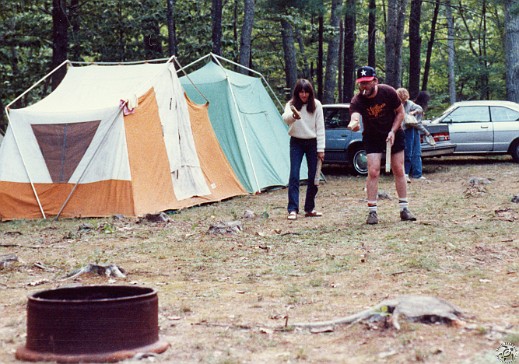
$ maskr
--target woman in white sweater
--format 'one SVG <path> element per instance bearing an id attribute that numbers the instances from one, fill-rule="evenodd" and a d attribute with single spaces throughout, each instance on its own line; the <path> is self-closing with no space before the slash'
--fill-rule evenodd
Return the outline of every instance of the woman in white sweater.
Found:
<path id="1" fill-rule="evenodd" d="M 296 220 L 299 212 L 299 198 L 300 170 L 303 157 L 306 156 L 308 171 L 308 182 L 304 207 L 305 217 L 317 217 L 322 216 L 322 213 L 315 210 L 315 197 L 318 191 L 318 187 L 314 182 L 317 168 L 318 158 L 321 162 L 324 160 L 325 140 L 325 132 L 323 112 L 322 106 L 319 100 L 315 99 L 314 90 L 310 81 L 303 79 L 299 79 L 294 88 L 292 99 L 286 104 L 284 112 L 282 116 L 289 128 L 288 132 L 290 136 L 290 172 L 288 192 L 288 220 Z"/>

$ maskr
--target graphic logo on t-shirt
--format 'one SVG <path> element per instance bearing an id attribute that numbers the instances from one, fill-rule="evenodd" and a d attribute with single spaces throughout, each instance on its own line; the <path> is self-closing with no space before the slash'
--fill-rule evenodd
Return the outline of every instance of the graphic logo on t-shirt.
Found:
<path id="1" fill-rule="evenodd" d="M 369 116 L 375 118 L 379 117 L 380 114 L 385 107 L 387 105 L 384 103 L 382 104 L 378 104 L 368 108 L 367 111 Z"/>

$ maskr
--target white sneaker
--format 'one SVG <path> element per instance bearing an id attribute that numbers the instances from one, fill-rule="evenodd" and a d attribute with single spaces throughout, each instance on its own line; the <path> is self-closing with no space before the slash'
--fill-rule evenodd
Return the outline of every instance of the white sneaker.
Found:
<path id="1" fill-rule="evenodd" d="M 431 135 L 427 135 L 425 138 L 425 140 L 429 145 L 434 146 L 436 145 L 436 141 L 435 141 L 433 136 Z"/>
<path id="2" fill-rule="evenodd" d="M 406 181 L 407 183 L 411 183 L 411 180 L 407 174 L 405 175 Z"/>
<path id="3" fill-rule="evenodd" d="M 427 178 L 423 176 L 422 176 L 418 178 L 412 178 L 415 180 L 423 180 L 421 181 L 427 180 Z"/>

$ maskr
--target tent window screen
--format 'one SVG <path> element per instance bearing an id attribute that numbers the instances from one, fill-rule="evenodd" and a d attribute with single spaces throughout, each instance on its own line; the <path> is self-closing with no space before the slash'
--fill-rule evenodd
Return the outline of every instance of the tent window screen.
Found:
<path id="1" fill-rule="evenodd" d="M 56 183 L 67 183 L 74 172 L 90 144 L 95 134 L 100 123 L 100 120 L 90 121 L 77 123 L 57 124 L 33 124 L 32 129 L 40 148 L 53 182 Z"/>

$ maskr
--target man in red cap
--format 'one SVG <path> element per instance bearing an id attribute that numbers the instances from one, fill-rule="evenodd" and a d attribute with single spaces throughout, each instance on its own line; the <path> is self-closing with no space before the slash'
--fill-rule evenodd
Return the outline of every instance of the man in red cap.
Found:
<path id="1" fill-rule="evenodd" d="M 380 174 L 382 154 L 386 151 L 386 145 L 391 144 L 391 169 L 394 175 L 397 194 L 399 198 L 400 218 L 404 221 L 415 221 L 416 219 L 409 210 L 407 196 L 407 186 L 404 169 L 405 136 L 401 126 L 404 118 L 404 110 L 400 100 L 394 88 L 388 85 L 379 84 L 374 67 L 365 66 L 358 68 L 356 81 L 360 92 L 354 96 L 350 104 L 351 121 L 348 127 L 354 131 L 359 130 L 361 119 L 363 126 L 363 142 L 367 154 L 368 174 L 366 185 L 369 214 L 366 223 L 371 224 L 378 224 L 377 208 L 378 182 Z"/>

